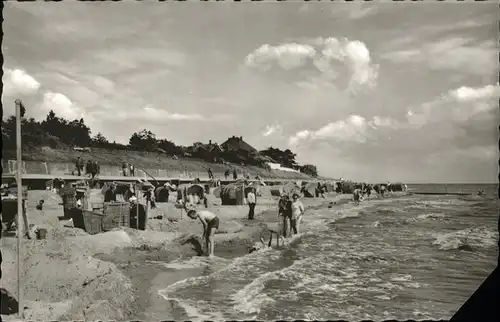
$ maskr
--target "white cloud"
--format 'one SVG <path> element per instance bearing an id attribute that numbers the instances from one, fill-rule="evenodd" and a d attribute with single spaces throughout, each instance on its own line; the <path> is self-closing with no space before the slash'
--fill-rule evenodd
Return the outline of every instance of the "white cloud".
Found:
<path id="1" fill-rule="evenodd" d="M 37 80 L 21 69 L 13 69 L 7 68 L 4 70 L 3 81 L 3 92 L 5 96 L 9 96 L 19 94 L 33 94 L 37 92 L 40 87 L 40 84 Z"/>
<path id="2" fill-rule="evenodd" d="M 497 56 L 498 52 L 497 44 L 493 41 L 489 40 L 477 45 L 472 45 L 473 39 L 458 37 L 446 38 L 431 42 L 425 45 L 412 48 L 406 48 L 394 51 L 389 51 L 384 53 L 379 57 L 398 63 L 409 64 L 407 63 L 416 64 L 427 63 L 431 68 L 440 69 L 457 70 L 461 73 L 467 72 L 467 73 L 479 75 L 489 74 L 498 64 Z"/>
<path id="3" fill-rule="evenodd" d="M 297 133 L 289 138 L 289 145 L 293 146 L 297 145 L 300 141 L 305 140 L 311 137 L 313 133 L 307 130 L 303 130 L 298 132 Z"/>
<path id="4" fill-rule="evenodd" d="M 480 88 L 476 88 L 465 86 L 456 89 L 449 92 L 449 97 L 459 102 L 465 102 L 478 100 L 483 99 L 496 98 L 500 97 L 500 87 L 497 83 L 496 85 L 488 85 Z"/>
<path id="5" fill-rule="evenodd" d="M 303 44 L 293 43 L 288 43 L 276 46 L 272 46 L 267 44 L 263 45 L 247 56 L 245 62 L 247 66 L 257 67 L 261 66 L 265 69 L 269 67 L 269 63 L 276 62 L 284 69 L 293 69 L 304 65 L 307 58 L 312 58 L 316 55 L 316 51 L 312 46 Z"/>
<path id="6" fill-rule="evenodd" d="M 171 113 L 167 111 L 147 106 L 143 108 L 144 114 L 143 112 L 143 117 L 148 119 L 160 121 L 163 120 L 173 120 L 186 121 L 199 120 L 203 120 L 203 116 L 199 114 L 187 114 Z"/>
<path id="7" fill-rule="evenodd" d="M 314 131 L 306 130 L 301 131 L 290 137 L 289 142 L 290 145 L 297 145 L 299 142 L 309 140 L 311 141 L 316 140 L 333 139 L 339 141 L 345 141 L 364 142 L 366 141 L 367 127 L 367 122 L 364 117 L 357 115 L 351 115 L 345 119 L 330 123 Z"/>
<path id="8" fill-rule="evenodd" d="M 495 85 L 488 85 L 481 87 L 474 87 L 462 86 L 456 89 L 451 90 L 433 101 L 423 104 L 417 111 L 409 110 L 406 116 L 409 124 L 419 127 L 429 123 L 437 123 L 445 121 L 465 122 L 486 112 L 489 112 L 498 107 L 498 97 L 500 97 L 500 87 L 498 83 Z"/>
<path id="9" fill-rule="evenodd" d="M 352 142 L 363 143 L 376 131 L 382 128 L 396 129 L 400 127 L 399 121 L 386 117 L 375 116 L 370 120 L 358 115 L 350 115 L 345 119 L 329 123 L 322 127 L 314 131 L 312 130 L 305 130 L 298 132 L 289 138 L 289 145 L 296 146 L 302 142 L 321 140 L 334 140 L 340 142 Z"/>
<path id="10" fill-rule="evenodd" d="M 276 124 L 277 125 L 267 125 L 265 129 L 262 134 L 262 135 L 266 137 L 271 135 L 273 134 L 277 134 L 282 132 L 282 128 L 281 126 Z"/>
<path id="11" fill-rule="evenodd" d="M 44 114 L 53 109 L 56 115 L 64 118 L 70 120 L 76 119 L 84 117 L 84 114 L 81 109 L 74 104 L 68 97 L 61 93 L 58 93 L 49 91 L 45 93 L 44 92 L 43 101 L 41 104 L 41 108 Z"/>
<path id="12" fill-rule="evenodd" d="M 393 126 L 397 125 L 395 121 L 393 119 L 385 117 L 374 116 L 370 122 L 369 123 L 370 126 L 374 128 L 391 127 L 395 127 Z"/>
<path id="13" fill-rule="evenodd" d="M 267 44 L 261 46 L 247 56 L 244 63 L 248 66 L 266 70 L 270 67 L 270 63 L 275 62 L 283 68 L 288 70 L 304 66 L 310 61 L 322 74 L 322 77 L 328 81 L 336 79 L 339 74 L 338 69 L 335 63 L 341 63 L 346 65 L 350 71 L 349 80 L 349 91 L 357 91 L 361 85 L 371 87 L 375 85 L 378 74 L 378 66 L 372 63 L 369 50 L 363 42 L 357 40 L 351 41 L 345 38 L 339 39 L 332 37 L 325 38 L 319 37 L 304 44 L 294 43 L 286 43 L 274 46 Z"/>

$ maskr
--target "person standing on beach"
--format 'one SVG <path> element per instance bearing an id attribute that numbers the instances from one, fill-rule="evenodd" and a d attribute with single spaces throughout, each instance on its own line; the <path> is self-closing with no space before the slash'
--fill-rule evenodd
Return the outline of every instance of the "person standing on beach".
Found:
<path id="1" fill-rule="evenodd" d="M 130 164 L 130 168 L 129 166 L 130 172 L 130 176 L 135 176 L 135 168 L 133 164 Z"/>
<path id="2" fill-rule="evenodd" d="M 123 176 L 127 176 L 127 172 L 128 166 L 126 162 L 123 162 L 122 165 L 122 170 Z"/>
<path id="3" fill-rule="evenodd" d="M 75 162 L 75 166 L 77 171 L 78 176 L 81 176 L 81 172 L 83 168 L 83 161 L 80 156 L 78 157 L 77 158 Z"/>
<path id="4" fill-rule="evenodd" d="M 366 184 L 365 189 L 364 187 L 363 195 L 368 195 L 366 196 L 370 197 L 372 188 L 371 184 Z"/>
<path id="5" fill-rule="evenodd" d="M 300 224 L 302 220 L 305 211 L 304 207 L 302 203 L 299 199 L 299 195 L 295 192 L 292 196 L 292 201 L 291 206 L 292 214 L 290 222 L 291 222 L 291 229 L 293 230 L 293 234 L 299 234 L 300 229 Z"/>
<path id="6" fill-rule="evenodd" d="M 91 167 L 92 165 L 91 160 L 88 160 L 85 166 L 85 173 L 86 175 L 90 175 L 91 173 Z"/>
<path id="7" fill-rule="evenodd" d="M 104 202 L 116 202 L 116 186 L 113 184 L 111 184 L 107 190 L 105 192 L 104 198 Z"/>
<path id="8" fill-rule="evenodd" d="M 192 219 L 199 219 L 203 226 L 203 240 L 205 241 L 206 249 L 206 254 L 210 257 L 214 256 L 214 235 L 217 229 L 219 229 L 219 218 L 213 213 L 207 210 L 196 210 L 194 207 L 190 206 L 186 208 L 188 217 Z"/>
<path id="9" fill-rule="evenodd" d="M 92 159 L 90 167 L 91 179 L 94 180 L 96 176 L 97 172 L 97 163 L 94 159 L 93 161 Z"/>
<path id="10" fill-rule="evenodd" d="M 233 169 L 233 179 L 236 180 L 237 178 L 237 174 L 236 169 Z"/>
<path id="11" fill-rule="evenodd" d="M 247 194 L 247 202 L 249 207 L 248 220 L 253 220 L 254 218 L 254 214 L 256 203 L 256 198 L 255 194 L 253 190 L 249 190 L 251 191 Z"/>
<path id="12" fill-rule="evenodd" d="M 225 179 L 227 180 L 230 174 L 230 170 L 228 169 L 227 169 L 224 174 Z"/>
<path id="13" fill-rule="evenodd" d="M 213 179 L 214 178 L 213 173 L 211 169 L 212 168 L 208 168 L 208 175 L 209 179 Z"/>

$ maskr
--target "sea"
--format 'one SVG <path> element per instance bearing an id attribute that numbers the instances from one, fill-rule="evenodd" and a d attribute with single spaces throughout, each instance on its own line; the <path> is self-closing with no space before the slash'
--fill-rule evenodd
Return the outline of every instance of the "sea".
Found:
<path id="1" fill-rule="evenodd" d="M 270 320 L 286 319 L 323 320 L 449 319 L 473 293 L 497 266 L 498 247 L 498 185 L 408 185 L 412 192 L 471 192 L 470 196 L 442 195 L 414 195 L 366 201 L 357 206 L 318 207 L 310 210 L 304 220 L 301 234 L 293 238 L 289 245 L 278 249 L 268 249 L 234 258 L 217 257 L 210 259 L 197 257 L 181 262 L 165 264 L 172 269 L 196 271 L 196 275 L 166 286 L 157 293 L 171 306 L 174 319 L 207 320 L 247 319 Z M 486 194 L 480 197 L 476 194 L 482 188 Z"/>

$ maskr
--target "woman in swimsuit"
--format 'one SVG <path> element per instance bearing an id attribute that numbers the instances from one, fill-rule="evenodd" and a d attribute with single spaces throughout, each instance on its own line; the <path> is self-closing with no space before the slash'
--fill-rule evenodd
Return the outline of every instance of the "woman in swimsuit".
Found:
<path id="1" fill-rule="evenodd" d="M 214 242 L 213 240 L 215 232 L 219 227 L 219 218 L 213 213 L 207 210 L 197 210 L 193 208 L 187 208 L 187 215 L 192 219 L 199 219 L 203 226 L 203 238 L 206 244 L 206 248 L 207 248 L 206 252 L 209 257 L 214 256 Z"/>

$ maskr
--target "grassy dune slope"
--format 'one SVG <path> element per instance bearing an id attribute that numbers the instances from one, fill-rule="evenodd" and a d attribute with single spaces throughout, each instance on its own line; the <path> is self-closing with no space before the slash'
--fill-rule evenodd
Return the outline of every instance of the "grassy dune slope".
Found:
<path id="1" fill-rule="evenodd" d="M 100 165 L 121 166 L 122 162 L 128 162 L 134 164 L 136 168 L 149 169 L 162 169 L 172 173 L 181 173 L 188 172 L 194 175 L 198 174 L 206 178 L 208 168 L 211 168 L 215 176 L 221 178 L 226 170 L 236 168 L 239 177 L 248 171 L 252 177 L 259 175 L 264 178 L 306 179 L 311 177 L 301 173 L 288 172 L 279 170 L 269 170 L 253 166 L 244 166 L 233 164 L 224 165 L 222 164 L 208 163 L 202 160 L 189 158 L 184 158 L 174 159 L 164 154 L 153 152 L 127 151 L 125 150 L 109 150 L 97 148 L 93 148 L 91 152 L 82 152 L 71 149 L 53 149 L 46 147 L 34 148 L 23 151 L 23 161 L 34 161 L 52 163 L 73 163 L 76 158 L 80 155 L 85 161 L 91 158 L 100 162 Z M 7 150 L 3 150 L 3 161 L 9 160 L 15 160 L 16 156 L 15 151 Z"/>

